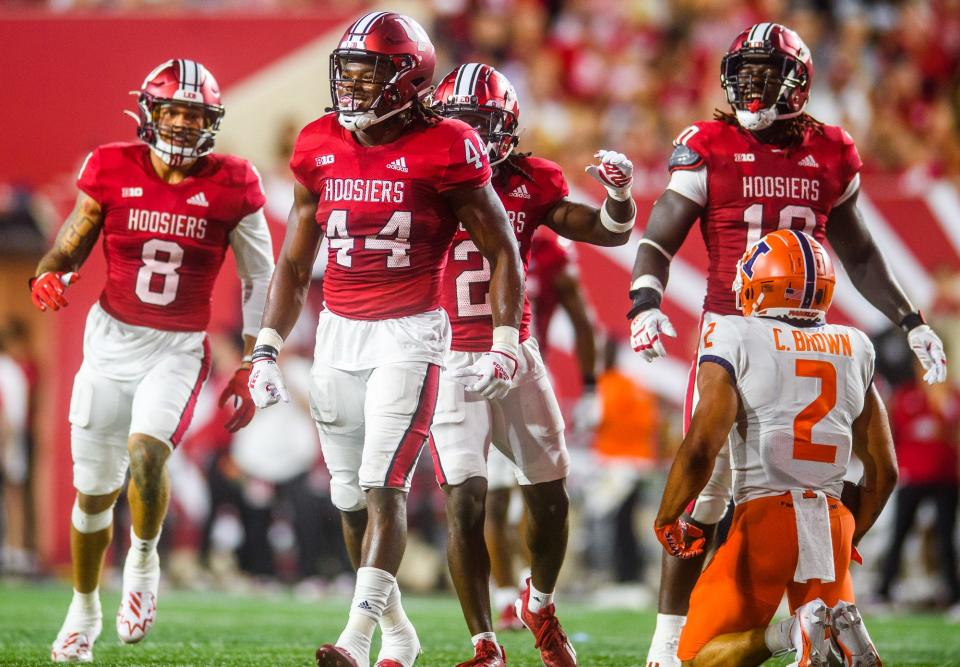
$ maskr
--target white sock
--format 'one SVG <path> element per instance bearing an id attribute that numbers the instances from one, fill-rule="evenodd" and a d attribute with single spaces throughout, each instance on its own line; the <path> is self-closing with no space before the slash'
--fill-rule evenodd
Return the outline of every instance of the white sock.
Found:
<path id="1" fill-rule="evenodd" d="M 379 623 L 384 632 L 388 632 L 393 629 L 403 627 L 410 623 L 401 602 L 401 593 L 398 584 L 394 581 L 394 586 L 390 592 Z"/>
<path id="2" fill-rule="evenodd" d="M 496 587 L 493 591 L 493 603 L 496 611 L 498 612 L 508 606 L 512 606 L 518 597 L 518 590 L 513 587 Z"/>
<path id="3" fill-rule="evenodd" d="M 337 641 L 336 645 L 349 651 L 357 662 L 364 665 L 368 663 L 372 636 L 382 616 L 392 590 L 396 585 L 395 577 L 386 571 L 371 567 L 360 567 L 357 572 L 357 580 L 347 624 Z"/>
<path id="4" fill-rule="evenodd" d="M 655 630 L 647 656 L 652 656 L 659 655 L 664 653 L 675 654 L 680 635 L 686 620 L 686 616 L 682 615 L 662 614 L 658 613 Z"/>
<path id="5" fill-rule="evenodd" d="M 147 591 L 156 595 L 158 591 L 160 571 L 157 549 L 160 533 L 153 538 L 144 540 L 136 536 L 132 527 L 130 533 L 131 545 L 124 564 L 123 577 L 125 591 Z"/>
<path id="6" fill-rule="evenodd" d="M 498 653 L 502 655 L 502 652 L 498 643 L 494 632 L 484 632 L 473 636 L 471 639 L 473 645 L 475 648 L 480 641 L 485 640 L 492 642 L 498 648 Z"/>
<path id="7" fill-rule="evenodd" d="M 769 625 L 765 631 L 765 642 L 767 647 L 771 652 L 775 656 L 781 655 L 795 649 L 791 637 L 791 632 L 795 618 L 792 616 L 779 622 Z"/>
<path id="8" fill-rule="evenodd" d="M 539 591 L 535 588 L 531 578 L 529 586 L 529 595 L 527 607 L 529 611 L 536 613 L 553 603 L 553 592 L 550 593 L 546 593 Z"/>
<path id="9" fill-rule="evenodd" d="M 91 593 L 81 593 L 75 590 L 65 619 L 60 633 L 82 630 L 99 632 L 99 628 L 102 624 L 102 611 L 99 596 L 99 588 L 95 588 Z"/>

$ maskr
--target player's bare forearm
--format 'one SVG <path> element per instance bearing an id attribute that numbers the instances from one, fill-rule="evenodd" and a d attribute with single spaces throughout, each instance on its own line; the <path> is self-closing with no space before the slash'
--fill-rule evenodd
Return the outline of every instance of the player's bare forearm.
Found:
<path id="1" fill-rule="evenodd" d="M 655 203 L 651 211 L 635 260 L 631 282 L 644 275 L 652 275 L 665 287 L 669 277 L 670 262 L 685 240 L 690 230 L 702 212 L 702 208 L 691 200 L 671 190 L 666 190 Z"/>
<path id="2" fill-rule="evenodd" d="M 712 473 L 716 458 L 736 420 L 739 404 L 737 391 L 732 379 L 723 367 L 713 362 L 704 362 L 700 367 L 698 374 L 698 387 L 700 398 L 688 432 L 682 443 L 669 473 L 656 521 L 656 526 L 665 526 L 674 522 L 706 485 Z"/>
<path id="3" fill-rule="evenodd" d="M 58 233 L 53 246 L 41 259 L 37 266 L 36 275 L 48 272 L 60 272 L 77 271 L 88 257 L 98 239 L 103 220 L 103 212 L 99 203 L 82 191 L 78 196 L 74 206 Z"/>
<path id="4" fill-rule="evenodd" d="M 572 240 L 600 246 L 623 246 L 630 238 L 632 229 L 621 232 L 614 232 L 603 225 L 599 209 L 585 204 L 562 200 L 545 217 L 545 224 L 561 236 Z M 636 214 L 636 207 L 632 197 L 624 202 L 608 197 L 606 201 L 607 211 L 614 222 L 622 224 L 632 221 Z"/>
<path id="5" fill-rule="evenodd" d="M 896 325 L 900 325 L 904 317 L 916 310 L 896 279 L 869 231 L 856 204 L 858 193 L 854 193 L 849 199 L 831 211 L 827 225 L 827 237 L 853 284 L 866 299 Z"/>
<path id="6" fill-rule="evenodd" d="M 593 327 L 582 293 L 579 282 L 576 277 L 565 270 L 555 279 L 554 288 L 558 295 L 560 304 L 570 318 L 574 331 L 575 342 L 574 348 L 582 378 L 594 378 L 596 370 L 596 346 Z"/>
<path id="7" fill-rule="evenodd" d="M 284 240 L 270 284 L 261 322 L 262 327 L 275 329 L 280 336 L 285 338 L 291 331 L 302 309 L 312 276 L 313 267 L 322 239 L 322 229 L 316 221 L 317 198 L 300 184 L 295 184 L 295 200 L 288 221 Z"/>
<path id="8" fill-rule="evenodd" d="M 247 358 L 251 356 L 256 342 L 256 337 L 249 335 L 243 335 L 243 357 Z M 251 362 L 243 361 L 240 366 L 250 366 Z"/>
<path id="9" fill-rule="evenodd" d="M 445 194 L 450 205 L 480 251 L 490 264 L 491 276 L 489 293 L 494 326 L 508 326 L 519 328 L 522 316 L 524 293 L 523 269 L 516 238 L 503 206 L 489 182 L 482 188 L 450 191 Z"/>
<path id="10" fill-rule="evenodd" d="M 853 451 L 864 465 L 864 475 L 860 490 L 858 506 L 854 514 L 855 522 L 853 541 L 854 545 L 868 532 L 884 508 L 897 483 L 898 471 L 895 452 L 887 414 L 876 388 L 872 385 L 867 393 L 861 414 L 853 423 Z"/>

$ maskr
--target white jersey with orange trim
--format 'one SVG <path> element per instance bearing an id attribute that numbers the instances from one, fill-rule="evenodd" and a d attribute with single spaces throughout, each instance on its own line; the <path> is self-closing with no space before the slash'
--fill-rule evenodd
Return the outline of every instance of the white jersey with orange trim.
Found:
<path id="1" fill-rule="evenodd" d="M 728 371 L 736 384 L 743 412 L 730 440 L 735 500 L 738 504 L 754 498 L 779 494 L 794 489 L 821 490 L 839 499 L 852 448 L 852 424 L 862 411 L 866 393 L 873 379 L 875 360 L 874 348 L 864 333 L 855 328 L 829 324 L 798 328 L 775 319 L 723 316 L 706 326 L 701 341 L 699 363 L 716 362 Z"/>

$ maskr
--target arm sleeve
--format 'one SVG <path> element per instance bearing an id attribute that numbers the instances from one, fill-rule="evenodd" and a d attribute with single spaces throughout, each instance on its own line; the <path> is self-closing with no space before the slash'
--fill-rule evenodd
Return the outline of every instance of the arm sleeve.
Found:
<path id="1" fill-rule="evenodd" d="M 103 205 L 102 189 L 100 184 L 101 160 L 101 154 L 100 149 L 96 149 L 86 156 L 78 174 L 76 182 L 77 187 L 100 204 Z"/>
<path id="2" fill-rule="evenodd" d="M 449 148 L 447 163 L 436 189 L 442 192 L 455 189 L 475 189 L 484 186 L 490 179 L 492 174 L 487 155 L 479 136 L 473 129 L 465 125 L 462 130 L 456 134 Z"/>
<path id="3" fill-rule="evenodd" d="M 707 168 L 703 165 L 693 170 L 673 170 L 667 188 L 674 191 L 693 202 L 701 207 L 705 207 L 707 203 Z"/>
<path id="4" fill-rule="evenodd" d="M 743 373 L 742 362 L 742 335 L 728 318 L 740 316 L 722 316 L 703 327 L 700 340 L 698 365 L 707 362 L 717 363 L 726 369 L 735 385 Z"/>
<path id="5" fill-rule="evenodd" d="M 272 241 L 267 223 L 262 208 L 244 217 L 230 233 L 229 237 L 236 261 L 238 275 L 241 281 L 242 293 L 242 303 L 243 335 L 256 336 L 259 331 L 261 318 L 269 284 L 274 268 Z"/>

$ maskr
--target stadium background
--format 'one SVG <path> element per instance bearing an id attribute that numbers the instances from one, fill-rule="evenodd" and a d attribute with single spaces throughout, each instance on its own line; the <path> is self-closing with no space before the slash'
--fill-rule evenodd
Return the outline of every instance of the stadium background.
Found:
<path id="1" fill-rule="evenodd" d="M 29 353 L 37 368 L 28 426 L 34 435 L 30 479 L 35 508 L 37 572 L 60 572 L 68 558 L 68 518 L 72 497 L 67 411 L 72 377 L 80 363 L 83 320 L 103 281 L 103 255 L 96 249 L 70 293 L 72 307 L 53 316 L 33 310 L 25 282 L 74 199 L 73 178 L 85 154 L 99 143 L 134 140 L 134 122 L 124 116 L 145 73 L 169 57 L 187 57 L 202 62 L 219 78 L 227 111 L 216 149 L 250 158 L 262 171 L 268 195 L 267 212 L 278 248 L 291 198 L 286 162 L 294 132 L 329 105 L 328 55 L 349 19 L 369 9 L 391 9 L 415 16 L 432 36 L 440 54 L 436 81 L 458 62 L 481 61 L 499 66 L 517 87 L 521 104 L 521 148 L 558 161 L 565 169 L 575 198 L 599 203 L 601 191 L 582 174 L 597 147 L 625 151 L 637 167 L 638 228 L 631 243 L 621 248 L 576 247 L 581 276 L 600 332 L 617 341 L 626 338 L 627 279 L 646 215 L 667 180 L 665 165 L 672 138 L 688 124 L 726 106 L 718 82 L 719 59 L 737 31 L 759 20 L 778 20 L 796 29 L 814 52 L 815 74 L 810 112 L 822 121 L 844 125 L 856 139 L 865 163 L 860 207 L 874 236 L 910 296 L 926 311 L 952 353 L 951 379 L 958 378 L 960 318 L 960 132 L 960 4 L 954 0 L 927 2 L 729 2 L 722 0 L 442 0 L 388 3 L 302 0 L 54 0 L 39 2 L 12 0 L 0 8 L 0 128 L 0 328 L 13 317 L 27 324 Z M 676 444 L 678 420 L 705 284 L 705 250 L 695 230 L 674 262 L 664 308 L 681 335 L 667 343 L 668 358 L 648 366 L 627 350 L 619 358 L 633 380 L 661 397 L 665 442 Z M 856 325 L 890 343 L 883 352 L 895 376 L 907 357 L 894 336 L 884 337 L 887 322 L 842 277 L 831 319 Z M 549 363 L 566 410 L 581 390 L 571 353 L 572 329 L 561 314 L 551 329 Z M 239 324 L 238 290 L 230 258 L 216 287 L 213 331 L 226 342 Z M 590 569 L 589 547 L 575 525 L 570 570 Z M 583 470 L 596 468 L 588 435 L 570 434 Z M 588 473 L 571 479 L 577 498 L 589 500 L 598 476 Z M 880 558 L 888 516 L 869 545 L 868 560 Z M 641 539 L 648 557 L 657 555 L 641 512 Z M 174 509 L 174 520 L 190 521 L 192 507 Z M 419 479 L 431 507 L 429 474 Z M 196 536 L 167 528 L 187 545 Z M 651 491 L 643 504 L 648 513 L 657 500 Z M 653 463 L 655 479 L 669 460 Z M 578 515 L 590 515 L 589 502 L 581 502 Z M 194 432 L 204 430 L 202 410 Z M 234 353 L 224 341 L 224 359 Z"/>

